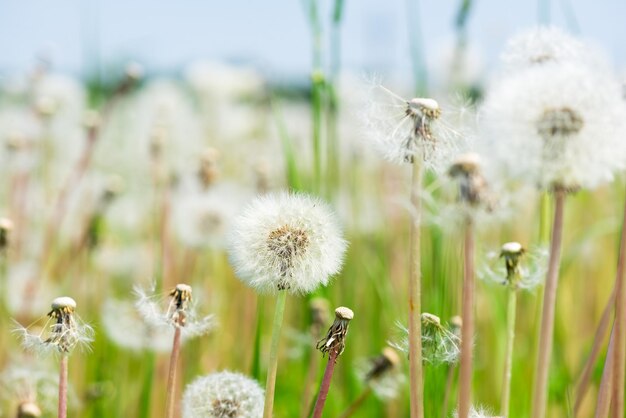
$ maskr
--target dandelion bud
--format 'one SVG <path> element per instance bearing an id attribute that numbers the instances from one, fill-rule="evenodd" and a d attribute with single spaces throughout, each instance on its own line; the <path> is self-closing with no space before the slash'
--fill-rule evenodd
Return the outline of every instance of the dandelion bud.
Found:
<path id="1" fill-rule="evenodd" d="M 32 402 L 25 402 L 18 405 L 17 418 L 37 418 L 42 416 L 42 411 L 36 403 Z"/>
<path id="2" fill-rule="evenodd" d="M 481 173 L 480 164 L 480 157 L 474 153 L 470 153 L 459 156 L 449 169 L 448 174 L 453 178 L 457 180 L 459 184 L 459 199 L 463 202 L 473 206 L 486 202 L 487 184 Z"/>
<path id="3" fill-rule="evenodd" d="M 264 392 L 257 382 L 241 374 L 223 371 L 198 378 L 188 385 L 184 392 L 182 400 L 182 418 L 233 418 L 237 417 L 258 418 L 263 416 Z"/>
<path id="4" fill-rule="evenodd" d="M 6 218 L 0 218 L 0 251 L 4 250 L 9 246 L 10 240 L 10 234 L 13 229 L 13 223 L 10 219 Z"/>
<path id="5" fill-rule="evenodd" d="M 335 311 L 336 319 L 329 329 L 327 335 L 317 343 L 316 348 L 323 352 L 324 354 L 332 351 L 336 352 L 338 356 L 342 354 L 345 348 L 345 340 L 348 330 L 349 321 L 352 320 L 354 315 L 352 310 L 346 307 L 338 307 Z"/>
<path id="6" fill-rule="evenodd" d="M 514 242 L 504 243 L 501 249 L 500 257 L 504 258 L 507 275 L 506 274 L 506 279 L 509 284 L 515 284 L 520 279 L 521 273 L 519 262 L 520 258 L 526 252 L 520 243 Z"/>

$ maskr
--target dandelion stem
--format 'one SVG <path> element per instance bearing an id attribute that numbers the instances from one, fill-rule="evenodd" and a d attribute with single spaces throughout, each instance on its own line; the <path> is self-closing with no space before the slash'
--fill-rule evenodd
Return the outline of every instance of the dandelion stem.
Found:
<path id="1" fill-rule="evenodd" d="M 470 410 L 471 404 L 472 364 L 472 350 L 474 330 L 474 252 L 473 223 L 469 218 L 465 226 L 464 249 L 464 274 L 462 302 L 462 318 L 463 324 L 462 328 L 459 385 L 459 406 L 458 410 L 459 418 L 468 418 Z"/>
<path id="2" fill-rule="evenodd" d="M 339 353 L 336 349 L 329 350 L 329 357 L 327 365 L 324 374 L 315 405 L 313 413 L 312 418 L 320 418 L 322 415 L 323 409 L 326 401 L 336 362 L 337 357 Z"/>
<path id="3" fill-rule="evenodd" d="M 614 351 L 613 356 L 613 403 L 612 418 L 620 418 L 624 417 L 624 393 L 625 387 L 626 347 L 626 285 L 624 281 L 626 257 L 626 232 L 624 229 L 626 226 L 626 203 L 625 203 L 620 244 L 615 286 L 615 309 L 614 336 L 615 338 L 613 346 Z"/>
<path id="4" fill-rule="evenodd" d="M 420 244 L 421 203 L 420 192 L 422 180 L 422 168 L 416 157 L 412 167 L 411 202 L 413 209 L 410 228 L 410 255 L 409 278 L 409 346 L 410 378 L 410 418 L 423 418 L 424 414 L 423 397 L 423 375 L 421 329 L 421 267 Z"/>
<path id="5" fill-rule="evenodd" d="M 68 376 L 68 356 L 64 354 L 65 355 L 61 355 L 60 365 L 59 382 L 59 388 L 58 411 L 58 418 L 67 418 L 67 398 Z"/>
<path id="6" fill-rule="evenodd" d="M 306 378 L 304 386 L 301 409 L 300 417 L 305 418 L 309 416 L 311 404 L 313 396 L 313 385 L 317 377 L 320 360 L 320 358 L 316 350 L 312 349 Z M 312 333 L 313 341 L 318 341 L 321 337 L 320 328 L 316 326 Z"/>
<path id="7" fill-rule="evenodd" d="M 574 417 L 578 416 L 579 411 L 590 384 L 593 370 L 601 350 L 604 339 L 610 323 L 611 315 L 612 314 L 615 301 L 615 287 L 613 289 L 598 325 L 594 338 L 593 344 L 588 358 L 581 374 L 577 388 L 574 410 Z"/>
<path id="8" fill-rule="evenodd" d="M 340 416 L 340 418 L 347 418 L 353 415 L 356 410 L 362 405 L 369 396 L 371 394 L 372 390 L 369 385 L 354 402 L 349 406 L 347 410 L 343 412 Z"/>
<path id="9" fill-rule="evenodd" d="M 176 383 L 177 367 L 181 344 L 181 331 L 180 327 L 176 327 L 173 342 L 172 350 L 170 358 L 169 373 L 167 387 L 166 412 L 166 418 L 174 418 L 175 402 L 175 394 L 176 390 L 175 387 Z"/>
<path id="10" fill-rule="evenodd" d="M 538 357 L 534 376 L 532 418 L 544 418 L 546 409 L 548 376 L 552 346 L 554 323 L 555 308 L 559 271 L 562 236 L 563 225 L 564 203 L 567 191 L 557 188 L 554 192 L 555 197 L 554 218 L 551 240 L 549 262 L 544 293 L 541 328 L 538 349 Z"/>
<path id="11" fill-rule="evenodd" d="M 501 414 L 504 418 L 509 416 L 510 395 L 511 387 L 513 351 L 515 336 L 516 313 L 517 295 L 517 290 L 509 286 L 508 291 L 507 318 L 507 333 L 506 348 L 504 372 L 503 385 L 503 389 L 501 401 Z"/>
<path id="12" fill-rule="evenodd" d="M 448 417 L 447 413 L 449 404 L 450 396 L 452 392 L 452 385 L 453 385 L 456 368 L 456 364 L 450 364 L 448 367 L 446 382 L 444 397 L 444 401 L 443 404 L 441 417 L 446 418 Z"/>
<path id="13" fill-rule="evenodd" d="M 611 396 L 613 380 L 614 342 L 614 332 L 615 328 L 613 328 L 607 351 L 601 382 L 598 393 L 596 408 L 594 418 L 605 418 L 608 416 L 611 404 Z"/>
<path id="14" fill-rule="evenodd" d="M 264 411 L 264 418 L 272 418 L 277 368 L 279 343 L 287 295 L 286 291 L 279 291 L 277 298 L 275 312 L 272 329 L 272 336 L 266 384 Z"/>

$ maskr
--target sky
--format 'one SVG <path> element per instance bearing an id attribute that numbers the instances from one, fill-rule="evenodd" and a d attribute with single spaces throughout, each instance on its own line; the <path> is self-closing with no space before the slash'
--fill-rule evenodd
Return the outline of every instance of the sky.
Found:
<path id="1" fill-rule="evenodd" d="M 150 73 L 177 73 L 192 61 L 203 59 L 252 64 L 268 75 L 297 77 L 307 75 L 311 65 L 311 35 L 304 10 L 305 0 L 227 0 L 0 0 L 0 75 L 29 69 L 41 51 L 49 51 L 56 69 L 82 75 L 90 68 L 99 67 L 105 72 L 130 60 L 141 62 Z M 345 0 L 345 17 L 342 27 L 342 66 L 353 71 L 369 70 L 410 72 L 408 24 L 420 34 L 429 62 L 434 62 L 454 37 L 453 20 L 461 0 Z M 549 22 L 590 39 L 604 48 L 622 73 L 626 67 L 626 26 L 622 23 L 626 12 L 626 3 L 622 0 L 542 0 L 522 1 L 474 0 L 468 30 L 470 43 L 487 64 L 494 62 L 509 36 L 542 22 Z M 322 15 L 325 21 L 330 14 L 331 0 L 319 0 Z"/>

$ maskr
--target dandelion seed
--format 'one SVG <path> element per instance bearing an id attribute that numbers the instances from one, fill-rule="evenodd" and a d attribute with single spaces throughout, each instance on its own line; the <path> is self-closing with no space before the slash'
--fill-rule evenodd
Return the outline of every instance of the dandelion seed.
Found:
<path id="1" fill-rule="evenodd" d="M 188 385 L 184 392 L 182 402 L 182 418 L 260 418 L 263 413 L 264 392 L 257 382 L 241 374 L 227 371 L 223 371 L 198 378 Z"/>
<path id="2" fill-rule="evenodd" d="M 301 194 L 280 193 L 263 196 L 254 200 L 235 222 L 234 231 L 230 237 L 229 254 L 238 276 L 242 281 L 260 292 L 273 292 L 285 290 L 293 294 L 309 293 L 321 285 L 326 285 L 331 276 L 339 272 L 346 247 L 341 231 L 331 210 L 321 200 Z"/>
<path id="3" fill-rule="evenodd" d="M 372 100 L 364 116 L 365 132 L 387 160 L 398 164 L 411 163 L 417 158 L 430 168 L 438 168 L 459 144 L 454 143 L 461 137 L 442 116 L 442 111 L 437 101 L 430 98 L 419 98 L 405 99 L 393 93 L 379 84 L 375 84 L 371 91 Z"/>

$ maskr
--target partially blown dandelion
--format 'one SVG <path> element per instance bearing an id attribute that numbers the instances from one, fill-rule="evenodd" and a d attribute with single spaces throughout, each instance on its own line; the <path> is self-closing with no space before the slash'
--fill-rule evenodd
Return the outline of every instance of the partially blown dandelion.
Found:
<path id="1" fill-rule="evenodd" d="M 182 418 L 260 418 L 263 414 L 263 404 L 264 394 L 262 389 L 257 382 L 241 374 L 227 371 L 222 371 L 198 378 L 188 385 L 184 392 L 182 400 Z"/>
<path id="2" fill-rule="evenodd" d="M 429 363 L 434 365 L 445 364 L 453 364 L 457 362 L 459 358 L 461 342 L 459 336 L 450 329 L 450 327 L 443 325 L 439 317 L 429 313 L 421 313 L 422 343 L 422 358 L 425 363 Z M 411 356 L 408 341 L 408 329 L 401 324 L 397 324 L 402 336 L 400 341 L 389 343 L 394 347 L 401 351 L 406 353 Z"/>

